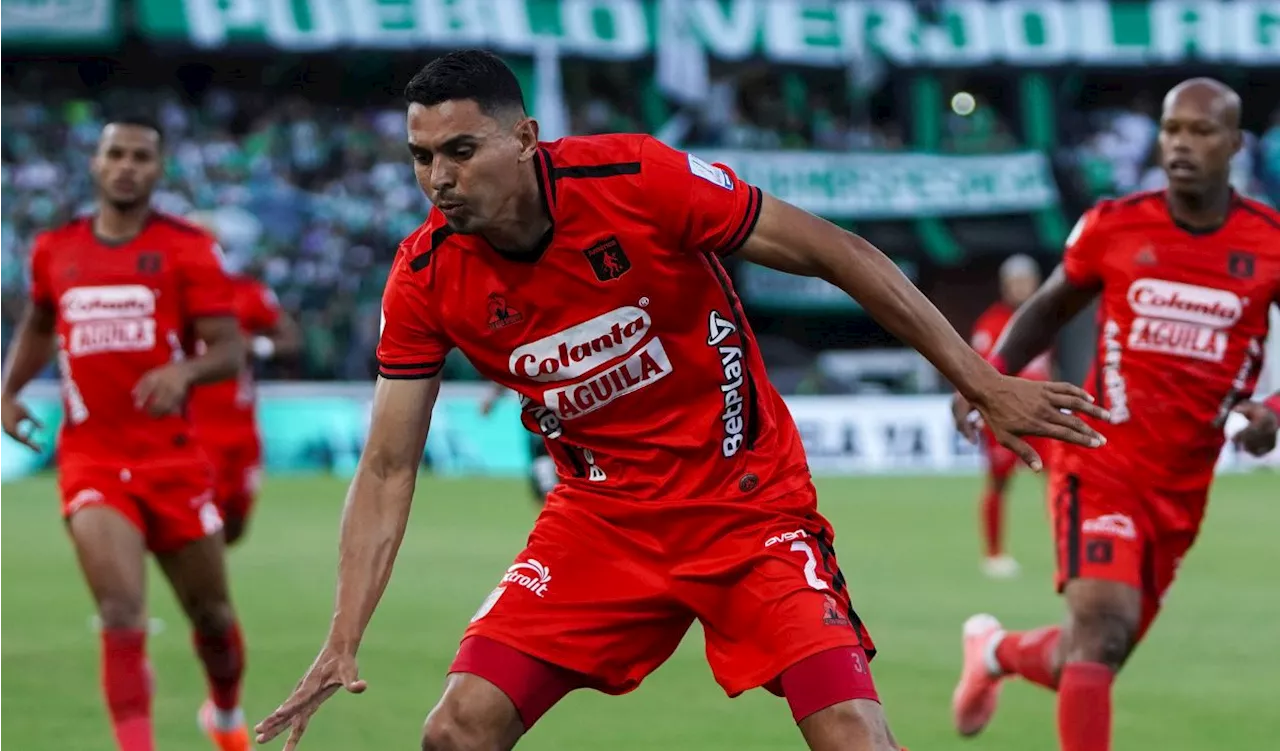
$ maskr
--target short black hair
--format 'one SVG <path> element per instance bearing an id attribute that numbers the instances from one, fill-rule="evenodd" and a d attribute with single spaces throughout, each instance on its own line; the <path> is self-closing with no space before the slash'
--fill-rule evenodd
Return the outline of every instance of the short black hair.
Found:
<path id="1" fill-rule="evenodd" d="M 474 100 L 482 111 L 491 116 L 500 110 L 518 109 L 522 115 L 526 112 L 523 95 L 518 79 L 502 59 L 487 51 L 473 49 L 450 52 L 434 59 L 420 70 L 407 85 L 404 94 L 407 103 L 431 107 L 450 100 Z"/>
<path id="2" fill-rule="evenodd" d="M 113 125 L 137 127 L 149 129 L 156 133 L 160 144 L 163 145 L 164 141 L 164 133 L 159 123 L 155 118 L 142 114 L 131 113 L 115 117 L 107 118 L 105 126 Z"/>

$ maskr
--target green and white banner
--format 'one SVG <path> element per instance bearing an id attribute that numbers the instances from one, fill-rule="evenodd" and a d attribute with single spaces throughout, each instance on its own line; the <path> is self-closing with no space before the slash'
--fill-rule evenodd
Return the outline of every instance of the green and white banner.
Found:
<path id="1" fill-rule="evenodd" d="M 1143 66 L 1197 62 L 1265 66 L 1280 64 L 1280 3 L 1275 0 L 959 0 L 943 3 L 938 16 L 923 15 L 912 0 L 689 0 L 661 3 L 651 0 L 140 0 L 139 21 L 143 35 L 182 41 L 209 49 L 244 43 L 294 50 L 322 50 L 342 47 L 404 50 L 477 46 L 511 54 L 533 54 L 540 40 L 551 40 L 566 54 L 609 59 L 637 59 L 652 54 L 658 45 L 658 29 L 689 28 L 691 38 L 712 58 L 728 61 L 754 58 L 816 66 L 844 66 L 875 53 L 900 66 L 965 67 L 988 65 L 1039 66 L 1074 64 L 1101 66 Z M 5 0 L 5 25 L 10 5 L 97 5 L 91 0 Z M 667 14 L 684 16 L 673 25 Z"/>
<path id="2" fill-rule="evenodd" d="M 117 0 L 5 0 L 0 6 L 0 32 L 5 46 L 73 47 L 78 49 L 111 46 L 119 42 L 120 30 L 117 20 Z"/>
<path id="3" fill-rule="evenodd" d="M 845 153 L 795 152 L 698 151 L 700 159 L 730 165 L 741 178 L 782 199 L 818 215 L 839 220 L 857 220 L 1025 213 L 1054 205 L 1059 197 L 1046 157 L 1037 151 L 997 155 L 952 156 L 914 153 Z"/>

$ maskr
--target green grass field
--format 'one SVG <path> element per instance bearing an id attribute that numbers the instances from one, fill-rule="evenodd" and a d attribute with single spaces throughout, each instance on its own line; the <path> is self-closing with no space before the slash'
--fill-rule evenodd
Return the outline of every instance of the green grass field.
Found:
<path id="1" fill-rule="evenodd" d="M 895 731 L 914 751 L 957 748 L 1022 751 L 1056 748 L 1052 696 L 1026 684 L 1009 685 L 999 717 L 980 741 L 962 742 L 950 731 L 948 701 L 957 670 L 960 622 L 973 611 L 991 610 L 1015 628 L 1059 619 L 1060 605 L 1051 590 L 1051 553 L 1038 480 L 1020 479 L 1012 511 L 1012 549 L 1025 566 L 1021 578 L 1008 582 L 987 582 L 976 571 L 975 477 L 825 480 L 820 486 L 823 509 L 838 529 L 839 553 L 858 607 L 882 648 L 874 669 Z M 1116 699 L 1117 749 L 1252 749 L 1273 747 L 1280 680 L 1275 669 L 1276 624 L 1280 619 L 1273 541 L 1280 524 L 1280 479 L 1273 473 L 1221 478 L 1206 530 L 1168 601 L 1165 615 L 1119 681 Z M 338 696 L 320 712 L 302 746 L 310 751 L 415 748 L 421 721 L 438 696 L 459 632 L 520 547 L 535 514 L 521 481 L 424 481 L 420 483 L 416 512 L 393 580 L 359 656 L 369 691 L 361 697 Z M 98 690 L 97 641 L 89 626 L 91 605 L 59 522 L 53 482 L 45 478 L 5 486 L 3 513 L 3 745 L 26 751 L 111 749 L 108 727 Z M 256 721 L 283 699 L 316 653 L 330 616 L 338 512 L 345 484 L 333 479 L 278 479 L 268 484 L 249 540 L 232 557 L 234 589 L 250 648 L 245 708 Z M 734 750 L 803 748 L 783 701 L 758 690 L 731 701 L 720 692 L 703 661 L 701 637 L 695 628 L 677 654 L 635 693 L 616 698 L 585 692 L 570 697 L 535 728 L 521 749 Z M 149 644 L 158 679 L 156 719 L 160 750 L 206 749 L 193 720 L 204 691 L 185 626 L 158 576 L 152 576 L 153 614 L 168 625 Z"/>

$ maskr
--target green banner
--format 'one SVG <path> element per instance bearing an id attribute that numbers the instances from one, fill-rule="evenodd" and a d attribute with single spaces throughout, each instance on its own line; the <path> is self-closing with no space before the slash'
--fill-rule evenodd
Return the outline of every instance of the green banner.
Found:
<path id="1" fill-rule="evenodd" d="M 1058 193 L 1045 155 L 1035 152 L 994 155 L 952 156 L 911 153 L 859 153 L 699 151 L 697 155 L 704 160 L 730 165 L 741 178 L 774 195 L 818 215 L 839 220 L 881 219 L 1027 213 L 1057 204 Z"/>
<path id="2" fill-rule="evenodd" d="M 612 59 L 638 59 L 654 52 L 660 28 L 672 28 L 659 12 L 685 13 L 696 43 L 712 57 L 729 62 L 754 57 L 803 65 L 844 66 L 874 52 L 901 66 L 970 67 L 977 65 L 1051 66 L 1069 63 L 1102 66 L 1143 66 L 1200 62 L 1262 66 L 1280 64 L 1280 2 L 1269 0 L 1025 0 L 1014 2 L 959 0 L 942 4 L 937 15 L 923 15 L 912 0 L 688 0 L 660 4 L 652 0 L 139 0 L 142 33 L 211 49 L 240 43 L 296 50 L 320 50 L 344 47 L 404 50 L 477 46 L 508 53 L 531 53 L 542 39 L 552 39 L 565 54 Z"/>
<path id="3" fill-rule="evenodd" d="M 116 0 L 5 0 L 0 6 L 0 35 L 6 48 L 17 47 L 72 49 L 93 49 L 113 46 L 119 42 L 121 34 Z"/>

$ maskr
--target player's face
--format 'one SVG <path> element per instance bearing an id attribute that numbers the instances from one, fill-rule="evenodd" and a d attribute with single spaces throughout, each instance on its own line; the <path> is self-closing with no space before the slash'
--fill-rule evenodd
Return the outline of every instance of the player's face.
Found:
<path id="1" fill-rule="evenodd" d="M 1032 274 L 1023 273 L 1006 277 L 1002 282 L 1002 292 L 1005 302 L 1012 307 L 1019 307 L 1031 297 L 1039 286 L 1040 279 Z"/>
<path id="2" fill-rule="evenodd" d="M 1223 101 L 1219 98 L 1210 98 L 1193 91 L 1173 96 L 1166 100 L 1161 122 L 1159 140 L 1162 162 L 1171 190 L 1189 193 L 1202 193 L 1213 187 L 1225 184 L 1229 178 L 1230 160 L 1241 145 L 1239 130 L 1226 122 L 1223 116 Z"/>
<path id="3" fill-rule="evenodd" d="M 100 197 L 119 209 L 127 209 L 148 202 L 162 171 L 160 136 L 155 130 L 141 126 L 112 124 L 105 128 L 91 163 L 91 169 Z"/>
<path id="4" fill-rule="evenodd" d="M 520 164 L 532 158 L 537 146 L 537 125 L 527 117 L 512 118 L 513 122 L 487 115 L 473 100 L 452 100 L 430 107 L 411 103 L 407 117 L 408 143 L 419 185 L 455 231 L 464 234 L 482 232 L 512 210 L 522 189 Z"/>

